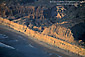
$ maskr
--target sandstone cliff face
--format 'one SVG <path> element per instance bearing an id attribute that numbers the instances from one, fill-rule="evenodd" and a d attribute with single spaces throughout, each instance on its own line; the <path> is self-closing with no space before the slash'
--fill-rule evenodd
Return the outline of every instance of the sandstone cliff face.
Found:
<path id="1" fill-rule="evenodd" d="M 33 37 L 33 41 L 35 38 L 36 40 L 44 42 L 48 44 L 62 49 L 67 50 L 76 54 L 83 56 L 85 56 L 85 49 L 77 46 L 73 44 L 73 45 L 61 40 L 62 39 L 57 39 L 53 37 L 51 37 L 47 35 L 42 34 L 36 31 L 34 31 L 25 25 L 21 25 L 17 23 L 15 23 L 12 21 L 10 21 L 6 19 L 0 18 L 0 24 L 2 24 L 10 27 L 18 31 L 22 32 L 27 35 Z M 56 28 L 56 26 L 52 26 L 55 28 Z M 36 27 L 35 26 L 35 28 L 36 28 Z M 62 28 L 61 27 L 61 29 L 62 29 Z M 53 30 L 53 29 L 52 28 L 52 30 Z M 80 42 L 81 42 L 81 41 L 80 40 Z"/>
<path id="2" fill-rule="evenodd" d="M 85 23 L 85 15 L 84 17 L 85 13 L 84 11 L 85 9 L 85 4 L 83 3 L 77 6 L 73 5 L 62 5 L 62 6 L 48 3 L 49 1 L 50 0 L 46 0 L 47 1 L 45 4 L 45 0 L 41 1 L 42 0 L 40 0 L 36 2 L 33 1 L 29 3 L 26 3 L 26 1 L 29 2 L 29 0 L 23 1 L 24 0 L 19 1 L 15 0 L 17 1 L 12 0 L 14 1 L 10 1 L 9 4 L 7 4 L 8 2 L 7 3 L 5 2 L 0 5 L 0 17 L 7 18 L 11 21 L 15 22 L 16 23 L 25 25 L 31 29 L 35 31 L 37 31 L 42 34 L 48 35 L 55 38 L 62 39 L 60 40 L 71 42 L 77 40 L 77 41 L 82 40 L 84 40 L 79 38 L 82 38 L 85 33 L 85 29 L 83 28 L 85 28 L 84 24 L 83 25 L 79 23 L 81 23 Z M 79 29 L 76 28 L 78 27 Z"/>
<path id="3" fill-rule="evenodd" d="M 75 41 L 74 40 L 73 35 L 71 31 L 71 30 L 61 26 L 55 25 L 50 26 L 49 28 L 45 28 L 45 30 L 41 33 L 47 35 L 48 35 L 52 37 L 60 39 L 64 41 L 71 42 Z"/>
<path id="4" fill-rule="evenodd" d="M 27 35 L 29 35 L 39 40 L 55 46 L 59 46 L 57 47 L 68 50 L 77 54 L 83 55 L 85 54 L 85 50 L 78 47 L 74 45 L 70 45 L 72 44 L 77 44 L 76 43 L 79 45 L 85 46 L 85 15 L 84 17 L 85 13 L 85 3 L 82 3 L 78 5 L 64 5 L 60 6 L 60 5 L 51 4 L 50 5 L 49 0 L 37 0 L 39 1 L 35 0 L 38 2 L 34 2 L 33 0 L 29 3 L 28 4 L 29 0 L 23 1 L 25 0 L 13 0 L 12 2 L 12 0 L 9 2 L 5 2 L 0 4 L 0 17 L 4 17 L 1 19 L 0 18 L 0 23 L 8 26 L 18 31 L 25 33 Z M 5 18 L 7 19 L 2 19 Z M 71 44 L 69 44 L 70 42 Z M 7 20 L 8 19 L 10 20 Z"/>

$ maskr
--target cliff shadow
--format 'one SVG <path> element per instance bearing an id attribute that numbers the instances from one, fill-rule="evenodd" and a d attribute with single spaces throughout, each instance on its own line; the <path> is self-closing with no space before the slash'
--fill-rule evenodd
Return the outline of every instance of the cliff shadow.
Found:
<path id="1" fill-rule="evenodd" d="M 81 40 L 85 42 L 85 21 L 84 23 L 80 23 L 76 25 L 71 28 L 74 38 L 74 40 Z"/>

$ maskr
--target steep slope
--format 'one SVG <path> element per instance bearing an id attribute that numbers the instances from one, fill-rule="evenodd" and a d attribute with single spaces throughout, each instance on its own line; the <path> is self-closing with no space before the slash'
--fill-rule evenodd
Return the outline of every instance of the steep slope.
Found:
<path id="1" fill-rule="evenodd" d="M 11 1 L 9 0 L 9 1 L 1 3 L 0 8 L 0 17 L 7 18 L 10 20 L 15 22 L 16 23 L 22 24 L 25 25 L 31 29 L 35 31 L 37 31 L 42 34 L 48 35 L 52 37 L 60 39 L 64 41 L 70 42 L 71 44 L 71 42 L 75 43 L 75 41 L 79 42 L 81 41 L 82 43 L 82 40 L 85 44 L 85 41 L 83 37 L 85 36 L 83 36 L 85 33 L 85 15 L 84 17 L 85 13 L 85 3 L 81 3 L 77 5 L 61 5 L 51 4 L 49 0 L 30 0 L 32 1 L 28 0 L 11 0 Z"/>

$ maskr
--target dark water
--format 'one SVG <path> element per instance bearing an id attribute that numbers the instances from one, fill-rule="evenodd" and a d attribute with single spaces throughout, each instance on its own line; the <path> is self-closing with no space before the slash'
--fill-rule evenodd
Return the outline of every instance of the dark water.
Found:
<path id="1" fill-rule="evenodd" d="M 21 35 L 15 33 L 11 31 L 2 29 L 1 27 L 0 30 L 0 57 L 59 57 L 59 55 L 55 53 L 56 54 L 52 53 L 47 53 L 45 50 L 44 52 L 42 48 L 41 50 L 37 44 L 37 48 L 36 45 L 35 43 L 31 44 L 30 42 L 32 42 L 30 40 L 26 40 L 25 37 L 24 37 Z"/>

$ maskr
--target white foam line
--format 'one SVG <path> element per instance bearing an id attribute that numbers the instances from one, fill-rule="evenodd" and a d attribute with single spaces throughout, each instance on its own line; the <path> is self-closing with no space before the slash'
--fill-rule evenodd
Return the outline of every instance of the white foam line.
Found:
<path id="1" fill-rule="evenodd" d="M 35 48 L 35 47 L 30 44 L 29 45 L 30 47 Z"/>
<path id="2" fill-rule="evenodd" d="M 13 47 L 0 42 L 0 46 L 2 47 L 6 47 L 12 49 L 16 49 Z"/>
<path id="3" fill-rule="evenodd" d="M 22 40 L 26 40 L 21 36 L 18 36 L 18 37 L 24 39 Z"/>

